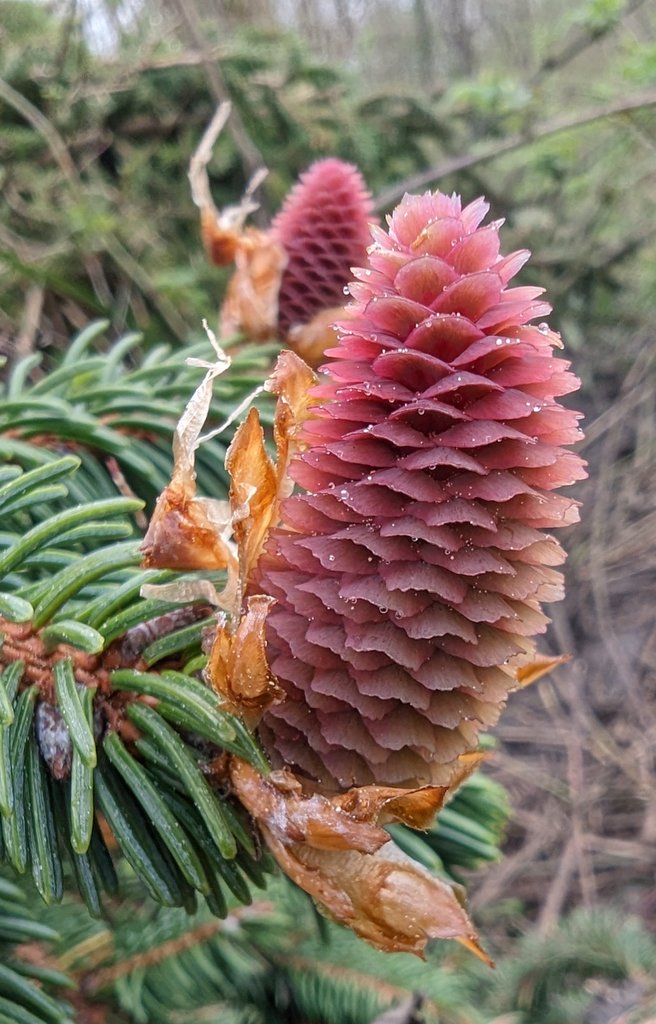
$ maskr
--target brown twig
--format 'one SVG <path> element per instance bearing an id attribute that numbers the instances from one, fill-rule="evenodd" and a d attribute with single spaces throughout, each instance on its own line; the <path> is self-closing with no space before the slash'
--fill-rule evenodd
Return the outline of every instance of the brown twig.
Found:
<path id="1" fill-rule="evenodd" d="M 136 970 L 142 970 L 160 963 L 212 938 L 221 931 L 227 931 L 242 919 L 271 911 L 273 905 L 268 901 L 259 901 L 248 907 L 235 908 L 225 920 L 216 919 L 203 923 L 190 931 L 146 951 L 134 954 L 133 956 L 104 968 L 78 974 L 82 990 L 89 995 L 94 994 L 112 985 L 119 979 Z"/>
<path id="2" fill-rule="evenodd" d="M 175 5 L 189 32 L 196 50 L 202 55 L 202 63 L 205 69 L 212 94 L 218 105 L 230 100 L 230 94 L 222 74 L 219 62 L 206 44 L 203 34 L 203 29 L 196 4 L 191 0 L 176 0 Z M 247 173 L 247 178 L 253 175 L 265 164 L 261 153 L 250 137 L 238 111 L 233 111 L 228 129 L 240 155 Z"/>
<path id="3" fill-rule="evenodd" d="M 81 979 L 81 988 L 87 994 L 92 995 L 112 985 L 119 979 L 136 970 L 141 970 L 155 965 L 210 939 L 220 931 L 224 924 L 222 920 L 213 920 L 202 924 L 190 931 L 145 952 L 136 954 L 116 964 L 84 974 Z"/>
<path id="4" fill-rule="evenodd" d="M 78 170 L 62 137 L 50 120 L 24 96 L 0 78 L 0 97 L 13 107 L 45 140 L 67 183 L 78 191 L 83 185 Z M 108 234 L 105 240 L 105 248 L 110 256 L 126 275 L 136 282 L 141 290 L 150 299 L 160 315 L 177 337 L 184 339 L 187 334 L 187 325 L 172 303 L 159 294 L 139 262 L 115 235 Z M 84 258 L 85 267 L 97 295 L 104 305 L 110 305 L 113 299 L 99 259 L 93 254 L 86 254 Z"/>
<path id="5" fill-rule="evenodd" d="M 543 904 L 538 919 L 537 928 L 538 934 L 547 935 L 557 923 L 560 916 L 567 897 L 572 878 L 576 870 L 577 852 L 577 845 L 572 835 L 562 853 L 558 870 L 548 889 L 547 896 Z"/>
<path id="6" fill-rule="evenodd" d="M 480 148 L 478 152 L 449 158 L 441 165 L 410 176 L 383 191 L 376 199 L 375 210 L 380 211 L 388 208 L 402 198 L 404 192 L 413 192 L 459 171 L 466 170 L 565 131 L 590 125 L 599 121 L 656 106 L 656 90 L 649 90 L 633 97 L 604 104 L 575 115 L 567 115 L 536 126 L 529 132 L 514 133 L 499 141 L 495 140 Z"/>
<path id="7" fill-rule="evenodd" d="M 79 188 L 80 182 L 78 171 L 64 141 L 54 125 L 36 106 L 4 80 L 0 77 L 0 97 L 22 116 L 45 140 L 65 179 L 69 184 Z M 93 254 L 85 254 L 84 259 L 85 267 L 97 296 L 103 304 L 108 305 L 111 301 L 111 293 L 100 260 Z"/>
<path id="8" fill-rule="evenodd" d="M 22 623 L 18 624 L 7 621 L 0 616 L 0 625 L 4 640 L 0 653 L 0 666 L 8 666 L 19 660 L 24 661 L 24 679 L 28 685 L 35 683 L 39 686 L 40 696 L 48 702 L 53 702 L 54 695 L 53 664 L 63 658 L 72 657 L 76 679 L 86 685 L 99 685 L 102 689 L 107 687 L 107 672 L 103 669 L 98 656 L 87 654 L 66 644 L 58 645 L 53 651 L 48 651 L 38 633 L 33 631 L 31 623 Z"/>
<path id="9" fill-rule="evenodd" d="M 616 27 L 616 23 L 612 22 L 600 30 L 589 27 L 583 29 L 579 28 L 577 34 L 558 51 L 547 56 L 542 62 L 530 80 L 532 86 L 538 85 L 549 75 L 555 71 L 560 70 L 592 46 L 604 38 Z M 636 11 L 644 4 L 645 0 L 633 0 L 622 13 L 621 20 L 625 19 Z"/>

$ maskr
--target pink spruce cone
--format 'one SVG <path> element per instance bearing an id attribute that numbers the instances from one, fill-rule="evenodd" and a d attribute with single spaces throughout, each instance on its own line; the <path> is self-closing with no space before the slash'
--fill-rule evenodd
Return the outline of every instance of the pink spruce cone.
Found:
<path id="1" fill-rule="evenodd" d="M 296 325 L 308 323 L 314 315 L 327 308 L 344 305 L 344 286 L 351 268 L 364 262 L 370 238 L 370 222 L 372 215 L 372 201 L 361 174 L 355 167 L 335 158 L 330 158 L 315 163 L 308 168 L 286 198 L 284 205 L 272 224 L 271 235 L 285 248 L 288 258 L 280 286 L 278 324 L 283 337 Z"/>
<path id="2" fill-rule="evenodd" d="M 481 198 L 462 209 L 459 196 L 406 196 L 391 218 L 389 234 L 375 227 L 368 263 L 351 286 L 355 318 L 342 323 L 325 382 L 314 390 L 318 403 L 304 430 L 309 447 L 294 463 L 291 475 L 308 492 L 286 499 L 282 526 L 272 533 L 256 587 L 278 599 L 267 620 L 270 664 L 288 697 L 265 714 L 260 734 L 275 763 L 290 763 L 328 787 L 378 783 L 412 785 L 445 781 L 447 763 L 476 746 L 479 730 L 495 723 L 520 663 L 534 652 L 533 636 L 549 622 L 539 605 L 563 597 L 563 576 L 552 568 L 566 557 L 557 540 L 541 531 L 577 521 L 577 502 L 551 492 L 584 476 L 582 459 L 560 447 L 579 440 L 578 415 L 554 400 L 579 386 L 567 363 L 552 356 L 559 339 L 545 324 L 528 323 L 551 312 L 537 287 L 505 287 L 529 257 L 526 250 L 499 256 L 499 222 L 478 227 L 489 207 Z"/>

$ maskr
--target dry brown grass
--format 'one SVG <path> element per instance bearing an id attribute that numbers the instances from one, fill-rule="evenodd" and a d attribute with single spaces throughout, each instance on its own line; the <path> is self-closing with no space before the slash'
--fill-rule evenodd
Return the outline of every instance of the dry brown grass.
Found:
<path id="1" fill-rule="evenodd" d="M 656 341 L 636 338 L 632 346 L 635 357 L 619 394 L 609 403 L 594 397 L 591 386 L 582 395 L 587 417 L 585 451 L 591 477 L 576 492 L 584 504 L 581 524 L 569 536 L 568 590 L 566 602 L 552 609 L 553 624 L 545 645 L 554 653 L 571 652 L 574 660 L 511 700 L 496 732 L 501 743 L 490 770 L 509 790 L 514 811 L 504 860 L 476 885 L 473 900 L 475 910 L 510 896 L 521 901 L 526 913 L 546 933 L 570 906 L 612 902 L 641 916 L 649 927 L 656 929 L 656 374 Z"/>

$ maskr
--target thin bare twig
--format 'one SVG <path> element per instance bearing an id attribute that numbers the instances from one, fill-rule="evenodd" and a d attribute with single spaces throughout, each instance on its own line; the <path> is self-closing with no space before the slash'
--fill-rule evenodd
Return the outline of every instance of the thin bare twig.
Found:
<path id="1" fill-rule="evenodd" d="M 0 77 L 0 97 L 12 107 L 43 137 L 68 183 L 79 186 L 80 181 L 77 168 L 61 136 L 54 125 L 36 106 L 4 80 Z M 93 254 L 85 254 L 84 264 L 97 296 L 103 304 L 108 305 L 111 301 L 111 293 L 99 259 Z"/>
<path id="2" fill-rule="evenodd" d="M 176 0 L 175 5 L 181 17 L 187 26 L 194 45 L 202 57 L 202 63 L 206 72 L 212 95 L 218 104 L 222 104 L 230 100 L 230 94 L 222 74 L 220 65 L 206 44 L 198 11 L 193 0 Z M 229 126 L 229 131 L 241 157 L 248 176 L 252 176 L 264 163 L 261 153 L 250 137 L 240 116 L 238 111 L 233 111 Z"/>
<path id="3" fill-rule="evenodd" d="M 575 115 L 564 116 L 534 127 L 531 131 L 512 134 L 501 140 L 492 142 L 480 148 L 476 153 L 457 156 L 448 159 L 441 165 L 413 175 L 384 190 L 376 199 L 375 209 L 381 211 L 400 200 L 405 192 L 412 192 L 431 184 L 448 175 L 471 168 L 565 131 L 589 125 L 599 121 L 656 106 L 656 90 L 649 90 L 633 97 L 598 106 Z"/>
<path id="4" fill-rule="evenodd" d="M 0 96 L 24 117 L 46 141 L 67 183 L 79 190 L 83 185 L 80 175 L 63 139 L 51 121 L 25 97 L 0 78 Z M 140 263 L 115 235 L 108 234 L 105 241 L 105 248 L 116 264 L 139 285 L 144 294 L 148 296 L 162 318 L 180 339 L 185 339 L 188 327 L 173 305 L 157 292 Z M 84 258 L 85 266 L 100 301 L 109 306 L 113 299 L 100 262 L 94 254 L 86 254 Z"/>
<path id="5" fill-rule="evenodd" d="M 549 887 L 546 899 L 542 905 L 537 925 L 538 934 L 545 935 L 552 931 L 562 912 L 568 893 L 572 878 L 576 870 L 577 852 L 577 843 L 572 835 L 568 841 L 562 853 L 558 870 Z"/>
<path id="6" fill-rule="evenodd" d="M 588 27 L 584 29 L 579 29 L 578 33 L 557 52 L 549 55 L 544 59 L 530 80 L 531 85 L 540 84 L 545 78 L 556 70 L 560 70 L 590 47 L 605 38 L 617 26 L 614 22 L 601 30 Z M 633 0 L 622 13 L 620 20 L 624 20 L 635 12 L 644 4 L 645 0 Z"/>
<path id="7" fill-rule="evenodd" d="M 186 337 L 188 328 L 184 319 L 178 312 L 173 303 L 158 293 L 149 276 L 137 259 L 123 244 L 116 236 L 108 235 L 105 240 L 105 247 L 107 252 L 126 275 L 133 281 L 150 300 L 162 318 L 177 337 L 182 340 Z"/>
<path id="8" fill-rule="evenodd" d="M 0 97 L 22 116 L 44 139 L 48 145 L 65 178 L 70 182 L 77 182 L 78 178 L 77 169 L 60 134 L 50 120 L 33 104 L 22 94 L 17 91 L 4 79 L 0 78 Z"/>
<path id="9" fill-rule="evenodd" d="M 225 920 L 215 919 L 203 923 L 194 929 L 144 952 L 137 953 L 115 964 L 79 975 L 83 991 L 88 994 L 93 994 L 107 987 L 133 971 L 152 966 L 179 954 L 185 950 L 207 941 L 220 932 L 232 929 L 237 921 L 271 910 L 272 906 L 269 901 L 260 901 L 247 907 L 235 908 Z"/>

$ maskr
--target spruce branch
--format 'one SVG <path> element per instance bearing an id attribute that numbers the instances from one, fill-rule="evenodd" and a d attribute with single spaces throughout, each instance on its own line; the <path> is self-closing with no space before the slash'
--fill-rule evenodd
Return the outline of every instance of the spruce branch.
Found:
<path id="1" fill-rule="evenodd" d="M 41 356 L 36 353 L 17 362 L 7 378 L 0 416 L 0 457 L 28 468 L 53 458 L 64 448 L 81 460 L 81 469 L 70 484 L 81 501 L 96 495 L 135 494 L 152 504 L 167 483 L 171 466 L 171 439 L 180 413 L 198 378 L 198 369 L 165 345 L 140 358 L 141 334 L 130 333 L 118 339 L 108 352 L 103 336 L 108 322 L 102 320 L 88 325 L 70 344 L 53 372 L 37 378 Z M 210 414 L 210 424 L 224 423 L 246 394 L 258 386 L 276 345 L 235 352 L 232 372 L 216 391 Z M 209 493 L 221 493 L 227 484 L 223 464 L 226 439 L 204 450 L 199 457 L 198 476 Z M 184 350 L 189 360 L 207 355 L 207 342 L 200 341 Z"/>
<path id="2" fill-rule="evenodd" d="M 196 890 L 207 898 L 208 905 L 221 916 L 228 912 L 223 887 L 236 891 L 243 902 L 250 902 L 249 879 L 259 885 L 264 880 L 247 822 L 237 809 L 228 808 L 221 777 L 208 771 L 225 748 L 265 765 L 254 741 L 239 722 L 219 710 L 216 696 L 184 668 L 191 661 L 202 668 L 203 630 L 212 609 L 142 599 L 138 594 L 144 579 L 164 581 L 171 573 L 143 573 L 136 541 L 102 544 L 102 535 L 116 531 L 108 517 L 117 517 L 119 530 L 132 531 L 127 519 L 142 503 L 121 497 L 67 507 L 68 485 L 80 471 L 80 459 L 66 456 L 24 473 L 11 466 L 0 477 L 0 507 L 10 528 L 35 505 L 39 509 L 54 487 L 64 510 L 38 518 L 31 530 L 7 533 L 0 568 L 6 590 L 2 602 L 0 769 L 0 789 L 4 854 L 20 874 L 30 867 L 36 886 L 47 903 L 61 900 L 65 862 L 72 867 L 78 889 L 93 916 L 102 913 L 101 888 L 113 893 L 116 879 L 100 825 L 99 810 L 112 830 L 113 840 L 156 900 L 193 909 Z M 167 775 L 178 779 L 173 793 L 161 788 Z M 80 540 L 101 539 L 97 548 L 80 550 Z"/>
<path id="3" fill-rule="evenodd" d="M 136 971 L 142 971 L 176 957 L 222 932 L 229 934 L 242 920 L 268 913 L 272 910 L 272 902 L 263 900 L 254 902 L 250 907 L 236 907 L 231 910 L 229 916 L 223 920 L 213 920 L 205 921 L 176 937 L 168 939 L 160 944 L 135 954 L 108 967 L 79 972 L 76 977 L 84 991 L 93 995 L 114 985 L 120 978 L 125 977 Z"/>
<path id="4" fill-rule="evenodd" d="M 58 968 L 51 948 L 59 937 L 55 930 L 37 920 L 36 916 L 26 904 L 26 898 L 19 886 L 0 875 L 0 1019 L 3 1023 L 20 1024 L 74 1024 L 73 1007 L 62 999 L 62 990 L 70 990 L 74 985 L 72 979 Z"/>

